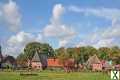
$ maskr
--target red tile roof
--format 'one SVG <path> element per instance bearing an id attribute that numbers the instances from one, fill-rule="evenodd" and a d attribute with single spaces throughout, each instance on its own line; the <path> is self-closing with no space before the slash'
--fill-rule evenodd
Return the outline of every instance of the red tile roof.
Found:
<path id="1" fill-rule="evenodd" d="M 48 63 L 48 67 L 61 67 L 64 66 L 60 63 L 59 59 L 49 59 L 47 61 Z"/>

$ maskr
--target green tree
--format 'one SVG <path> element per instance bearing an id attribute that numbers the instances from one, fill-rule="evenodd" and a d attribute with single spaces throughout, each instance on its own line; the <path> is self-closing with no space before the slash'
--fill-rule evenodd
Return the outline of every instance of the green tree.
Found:
<path id="1" fill-rule="evenodd" d="M 98 49 L 99 53 L 99 55 L 100 59 L 107 60 L 109 60 L 111 55 L 111 49 L 107 47 L 102 47 Z"/>
<path id="2" fill-rule="evenodd" d="M 94 47 L 88 46 L 84 47 L 79 47 L 80 52 L 79 53 L 80 57 L 79 61 L 80 59 L 81 63 L 85 63 L 87 61 L 89 57 L 94 55 L 94 54 L 98 55 L 98 52 Z"/>
<path id="3" fill-rule="evenodd" d="M 31 59 L 36 51 L 40 54 L 40 53 L 44 53 L 45 54 L 49 56 L 47 57 L 53 57 L 54 55 L 54 51 L 50 45 L 45 43 L 41 44 L 43 43 L 35 42 L 30 42 L 32 43 L 27 44 L 25 48 L 24 49 L 24 53 L 28 59 Z"/>
<path id="4" fill-rule="evenodd" d="M 25 65 L 28 59 L 31 60 L 33 56 L 36 51 L 39 53 L 37 54 L 42 54 L 40 53 L 45 54 L 49 57 L 54 57 L 54 51 L 50 45 L 45 43 L 34 42 L 30 42 L 32 43 L 29 43 L 25 46 L 24 51 L 24 52 L 20 54 L 17 58 L 17 62 L 22 65 L 22 64 Z"/>
<path id="5" fill-rule="evenodd" d="M 69 55 L 64 47 L 63 47 L 61 48 L 60 48 L 56 50 L 57 54 L 57 58 L 59 59 L 62 64 L 64 64 L 65 60 L 67 60 L 69 57 Z"/>
<path id="6" fill-rule="evenodd" d="M 22 66 L 27 66 L 26 61 L 27 63 L 27 59 L 25 54 L 22 53 L 18 55 L 16 59 L 17 60 L 17 64 L 18 64 Z"/>
<path id="7" fill-rule="evenodd" d="M 111 56 L 110 57 L 115 64 L 120 64 L 120 48 L 117 46 L 115 46 L 111 48 Z"/>

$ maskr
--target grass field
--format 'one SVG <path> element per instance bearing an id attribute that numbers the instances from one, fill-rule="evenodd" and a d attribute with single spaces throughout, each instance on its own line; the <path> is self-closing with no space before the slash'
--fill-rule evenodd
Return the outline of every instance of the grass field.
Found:
<path id="1" fill-rule="evenodd" d="M 36 75 L 30 76 L 31 75 L 27 76 L 21 76 L 20 74 L 21 72 L 4 72 L 0 72 L 0 80 L 110 80 L 110 77 L 106 74 L 105 74 L 98 72 L 91 72 L 93 73 L 89 72 L 76 72 L 70 73 L 60 72 L 56 72 L 45 71 L 41 72 L 32 72 L 37 74 L 39 75 L 34 76 Z M 27 72 L 23 72 L 21 73 L 29 73 Z"/>

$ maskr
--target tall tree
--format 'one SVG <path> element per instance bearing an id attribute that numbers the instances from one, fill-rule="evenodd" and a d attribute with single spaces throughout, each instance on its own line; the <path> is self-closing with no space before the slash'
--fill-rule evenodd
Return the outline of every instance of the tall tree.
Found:
<path id="1" fill-rule="evenodd" d="M 99 53 L 99 55 L 100 59 L 107 60 L 111 59 L 110 58 L 111 53 L 111 49 L 107 47 L 102 47 L 98 49 Z"/>
<path id="2" fill-rule="evenodd" d="M 21 64 L 26 64 L 26 63 L 28 59 L 31 60 L 35 52 L 38 52 L 38 54 L 42 54 L 40 53 L 47 55 L 49 57 L 53 57 L 54 55 L 54 51 L 50 45 L 45 43 L 34 42 L 30 42 L 32 43 L 29 43 L 25 46 L 24 51 L 24 52 L 20 54 L 17 58 L 17 62 Z"/>
<path id="3" fill-rule="evenodd" d="M 87 47 L 80 47 L 79 51 L 80 50 L 79 54 L 80 52 L 80 59 L 81 63 L 83 63 L 87 61 L 89 57 L 95 55 L 93 54 L 98 54 L 98 52 L 95 48 L 90 46 L 85 46 Z"/>
<path id="4" fill-rule="evenodd" d="M 60 48 L 56 50 L 57 54 L 57 58 L 61 60 L 60 61 L 63 65 L 66 59 L 67 60 L 69 57 L 69 55 L 64 47 Z"/>
<path id="5" fill-rule="evenodd" d="M 115 46 L 111 48 L 111 53 L 110 58 L 112 59 L 113 63 L 118 64 L 120 64 L 120 48 L 117 46 Z"/>
<path id="6" fill-rule="evenodd" d="M 36 42 L 32 42 L 28 44 L 27 44 L 24 50 L 24 54 L 26 54 L 26 57 L 30 59 L 31 59 L 36 51 L 40 54 L 40 53 L 44 53 L 45 54 L 49 57 L 53 57 L 54 55 L 54 51 L 50 45 L 45 43 L 41 44 L 43 43 Z"/>
<path id="7" fill-rule="evenodd" d="M 27 66 L 27 56 L 25 54 L 21 53 L 21 54 L 17 56 L 16 61 L 17 59 L 17 64 L 22 66 L 25 67 Z"/>

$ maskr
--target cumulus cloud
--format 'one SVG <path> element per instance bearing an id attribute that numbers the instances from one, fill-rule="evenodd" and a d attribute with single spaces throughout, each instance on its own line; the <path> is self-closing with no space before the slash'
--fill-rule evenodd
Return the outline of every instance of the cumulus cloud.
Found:
<path id="1" fill-rule="evenodd" d="M 62 24 L 60 19 L 65 10 L 65 9 L 62 4 L 57 4 L 53 7 L 53 11 L 52 16 L 50 20 L 50 24 L 49 24 L 45 27 L 43 31 L 45 36 L 50 37 L 55 37 L 59 39 L 59 44 L 60 48 L 61 46 L 65 46 L 69 41 L 72 37 L 73 38 L 74 35 L 76 35 L 75 31 L 69 26 L 65 24 Z"/>
<path id="2" fill-rule="evenodd" d="M 79 46 L 89 46 L 87 45 L 93 46 L 97 48 L 102 47 L 109 47 L 116 46 L 120 46 L 120 32 L 119 34 L 120 27 L 116 26 L 113 27 L 109 27 L 105 29 L 102 31 L 98 30 L 97 32 L 91 34 L 85 35 L 87 37 L 83 39 L 85 40 L 79 42 L 76 46 L 78 47 Z"/>
<path id="3" fill-rule="evenodd" d="M 97 48 L 102 47 L 109 47 L 116 46 L 120 46 L 120 32 L 119 34 L 120 27 L 116 26 L 112 27 L 111 26 L 107 28 L 106 28 L 102 31 L 99 30 L 94 33 L 92 33 L 84 36 L 87 36 L 82 40 L 84 41 L 80 41 L 77 45 L 76 43 L 77 48 L 79 46 L 89 46 L 87 45 L 93 46 Z"/>
<path id="4" fill-rule="evenodd" d="M 53 8 L 53 9 L 52 13 L 53 11 L 52 16 L 50 20 L 50 24 L 47 25 L 44 29 L 44 35 L 46 36 L 50 36 L 54 37 L 58 36 L 63 29 L 63 26 L 65 25 L 60 24 L 60 19 L 62 15 L 63 14 L 65 9 L 64 8 L 62 5 L 63 4 L 56 4 Z"/>
<path id="5" fill-rule="evenodd" d="M 62 4 L 57 4 L 53 7 L 52 16 L 50 19 L 50 23 L 47 25 L 45 27 L 42 32 L 43 33 L 35 34 L 34 34 L 22 31 L 17 33 L 9 38 L 7 41 L 7 43 L 3 51 L 6 54 L 10 54 L 14 56 L 16 56 L 23 51 L 24 48 L 26 44 L 33 41 L 44 42 L 46 41 L 42 39 L 45 38 L 47 38 L 52 37 L 57 39 L 58 41 L 59 39 L 59 46 L 62 47 L 60 46 L 65 46 L 76 34 L 74 30 L 73 31 L 72 27 L 65 25 L 67 24 L 62 24 L 61 21 L 61 17 L 63 14 L 65 10 L 65 9 Z M 20 14 L 18 12 L 18 8 L 15 2 L 11 1 L 3 6 L 4 12 L 4 17 L 7 22 L 8 23 L 9 23 L 11 29 L 15 29 L 16 31 L 16 29 L 19 25 L 17 24 L 20 24 L 21 20 Z M 8 9 L 8 10 L 5 9 L 9 8 Z"/>
<path id="6" fill-rule="evenodd" d="M 93 41 L 92 42 L 90 38 L 88 42 L 88 40 L 80 41 L 77 45 L 76 43 L 76 47 L 85 46 L 92 46 L 96 48 L 105 47 L 109 47 L 116 46 L 116 43 L 114 43 L 114 38 L 109 38 L 111 39 L 100 39 L 96 41 L 95 40 Z"/>
<path id="7" fill-rule="evenodd" d="M 34 35 L 30 33 L 27 33 L 23 31 L 19 32 L 15 35 L 11 36 L 7 41 L 7 45 L 4 51 L 5 54 L 13 54 L 11 55 L 16 56 L 23 51 L 24 48 L 27 43 L 35 41 L 39 42 L 43 42 L 42 37 L 42 35 L 40 34 Z"/>
<path id="8" fill-rule="evenodd" d="M 67 43 L 72 43 L 72 39 L 77 35 L 78 36 L 74 29 L 70 26 L 66 24 L 63 24 L 61 20 L 62 15 L 63 15 L 66 10 L 66 8 L 61 4 L 56 4 L 53 8 L 52 15 L 50 19 L 50 23 L 46 25 L 42 32 L 42 34 L 39 34 L 35 35 L 31 33 L 27 33 L 23 31 L 20 32 L 15 35 L 10 37 L 7 42 L 8 44 L 5 50 L 3 51 L 6 53 L 10 53 L 14 55 L 15 56 L 22 51 L 24 47 L 28 42 L 35 41 L 43 42 L 45 40 L 41 40 L 43 39 L 43 36 L 48 38 L 49 40 L 49 37 L 56 38 L 58 41 L 59 39 L 59 47 L 63 47 L 67 45 L 69 44 Z M 111 20 L 111 26 L 102 30 L 97 29 L 96 31 L 90 34 L 84 35 L 86 37 L 81 39 L 79 43 L 76 43 L 76 46 L 85 46 L 89 45 L 93 46 L 97 48 L 102 47 L 109 47 L 113 46 L 117 44 L 118 46 L 120 43 L 120 23 L 119 25 L 120 10 L 118 9 L 114 9 L 102 8 L 98 9 L 92 8 L 86 8 L 86 9 L 73 6 L 69 7 L 69 10 L 72 11 L 81 13 L 81 12 L 85 14 L 86 15 L 91 15 L 91 14 L 99 17 L 103 17 L 103 18 Z M 17 18 L 19 18 L 18 21 L 10 20 L 10 24 L 14 24 L 15 21 L 15 25 L 16 24 L 20 24 L 20 17 Z M 10 9 L 11 15 L 14 10 L 12 7 L 13 10 Z M 8 17 L 11 18 L 15 18 L 16 16 L 12 16 L 14 17 Z M 75 41 L 73 39 L 73 44 L 75 45 L 74 43 Z M 14 6 L 18 6 L 14 3 Z M 15 13 L 15 14 L 19 14 L 18 16 L 20 15 L 19 13 Z M 8 3 L 11 4 L 13 5 L 13 3 Z M 17 8 L 16 8 L 17 10 L 19 9 Z M 8 22 L 9 24 L 9 19 Z M 1 12 L 0 14 L 1 16 Z M 81 34 L 80 32 L 79 34 Z M 80 38 L 76 38 L 78 39 Z M 3 15 L 3 12 L 2 13 Z"/>
<path id="9" fill-rule="evenodd" d="M 53 21 L 58 21 L 63 13 L 64 13 L 65 9 L 62 5 L 63 4 L 56 4 L 53 9 L 52 16 L 53 23 L 55 22 Z"/>
<path id="10" fill-rule="evenodd" d="M 101 8 L 81 8 L 77 6 L 72 5 L 74 6 L 69 6 L 69 8 L 68 8 L 70 11 L 80 13 L 84 13 L 86 15 L 91 15 L 91 14 L 96 16 L 101 17 L 108 19 L 112 21 L 112 25 L 114 25 L 114 24 L 117 20 L 117 18 L 118 20 L 120 16 L 119 12 L 120 14 L 120 10 L 116 8 L 103 8 L 105 7 Z"/>
<path id="11" fill-rule="evenodd" d="M 81 8 L 77 6 L 69 6 L 69 10 L 75 12 L 79 12 L 77 13 L 81 12 L 85 13 L 89 15 L 92 14 L 98 16 L 104 17 L 110 19 L 116 18 L 120 17 L 120 13 L 119 15 L 120 11 L 120 10 L 116 8 L 103 8 L 105 7 L 101 8 Z"/>
<path id="12" fill-rule="evenodd" d="M 1 7 L 0 5 L 1 9 L 0 7 L 0 17 L 2 17 L 2 21 L 6 24 L 8 24 L 5 26 L 8 26 L 11 31 L 17 31 L 19 28 L 21 24 L 21 15 L 19 11 L 19 7 L 17 6 L 16 2 L 15 2 L 11 0 L 9 0 L 9 2 L 4 4 L 3 3 Z"/>
<path id="13" fill-rule="evenodd" d="M 113 37 L 120 38 L 120 24 L 115 24 L 114 26 L 110 27 L 106 30 L 103 32 L 102 37 L 107 38 L 112 38 Z"/>
<path id="14" fill-rule="evenodd" d="M 119 20 L 120 14 L 120 9 L 114 8 L 103 8 L 105 7 L 101 8 L 83 8 L 76 6 L 73 5 L 68 7 L 69 11 L 80 13 L 84 13 L 86 16 L 91 15 L 98 17 L 101 17 L 106 19 L 111 20 L 111 26 L 108 27 L 101 31 L 102 30 L 99 30 L 91 35 L 90 34 L 85 37 L 89 37 L 83 40 L 85 41 L 81 41 L 78 45 L 77 43 L 77 46 L 83 46 L 90 45 L 94 46 L 98 48 L 99 47 L 108 47 L 118 45 L 119 47 L 120 37 L 120 26 L 119 22 L 120 24 L 120 18 Z"/>
<path id="15" fill-rule="evenodd" d="M 114 39 L 103 39 L 99 40 L 95 45 L 92 45 L 97 48 L 102 47 L 110 47 L 115 46 L 114 41 Z"/>
<path id="16" fill-rule="evenodd" d="M 80 42 L 77 44 L 76 43 L 76 47 L 80 47 L 87 46 L 89 45 L 85 43 L 87 42 L 82 41 Z"/>

